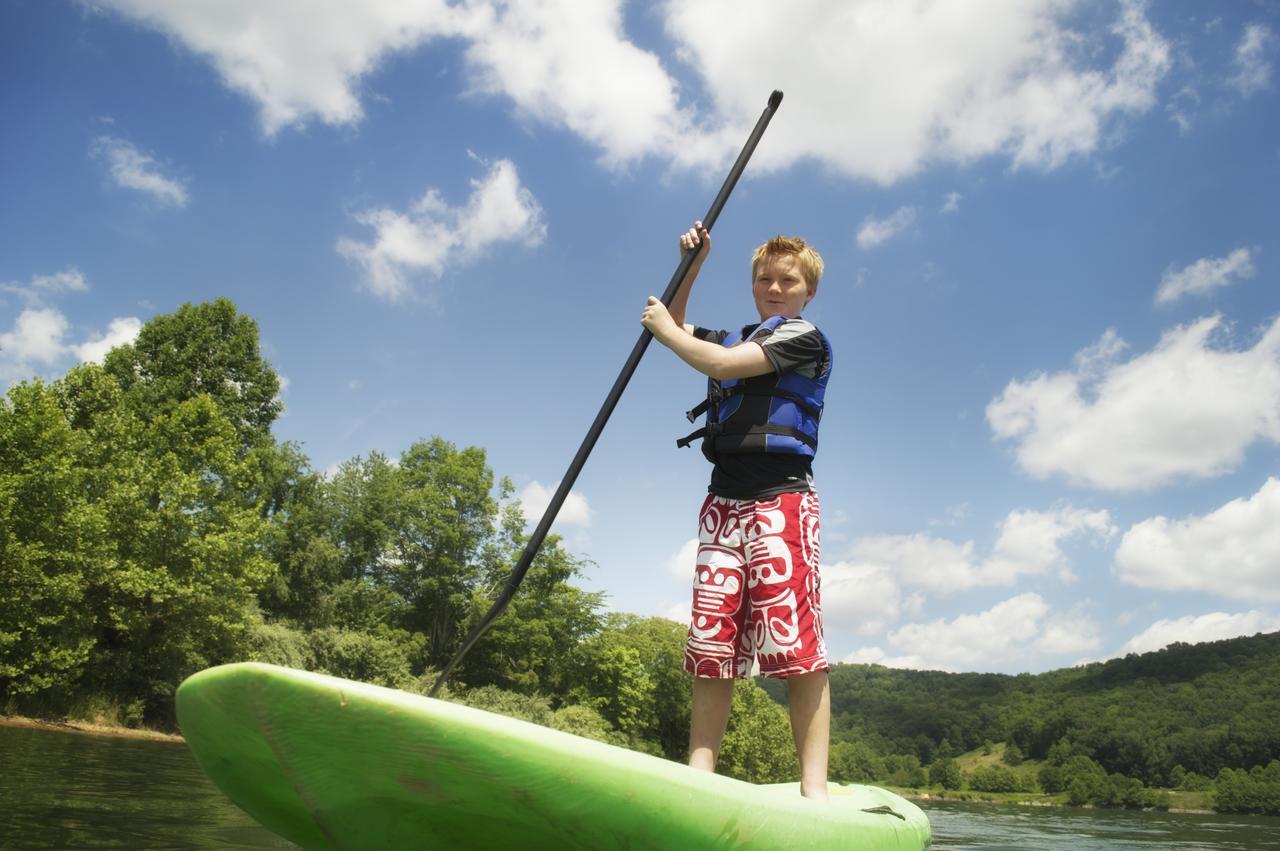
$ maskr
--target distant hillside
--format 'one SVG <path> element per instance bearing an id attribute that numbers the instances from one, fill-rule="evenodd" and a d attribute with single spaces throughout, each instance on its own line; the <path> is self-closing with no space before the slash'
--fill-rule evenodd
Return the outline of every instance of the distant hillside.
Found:
<path id="1" fill-rule="evenodd" d="M 1009 742 L 1031 759 L 1044 759 L 1058 745 L 1056 756 L 1084 754 L 1109 771 L 1140 779 L 1149 786 L 1169 786 L 1189 771 L 1212 778 L 1223 768 L 1263 766 L 1280 756 L 1280 632 L 1194 645 L 1176 644 L 1159 651 L 1035 675 L 963 674 L 900 670 L 871 665 L 837 665 L 832 669 L 833 740 L 864 744 L 881 754 L 913 754 L 926 766 L 940 755 L 961 753 L 990 743 Z M 780 682 L 766 686 L 775 697 L 784 699 Z"/>

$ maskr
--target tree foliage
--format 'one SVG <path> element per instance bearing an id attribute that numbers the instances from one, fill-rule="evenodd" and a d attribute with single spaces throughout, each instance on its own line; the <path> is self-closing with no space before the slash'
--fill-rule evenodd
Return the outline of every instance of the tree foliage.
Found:
<path id="1" fill-rule="evenodd" d="M 733 705 L 716 767 L 718 772 L 728 776 L 759 783 L 775 783 L 798 779 L 798 766 L 787 712 L 762 689 L 751 680 L 737 680 L 734 684 Z"/>
<path id="2" fill-rule="evenodd" d="M 1224 812 L 1261 813 L 1280 814 L 1280 760 L 1272 760 L 1266 767 L 1256 766 L 1247 771 L 1240 769 L 1223 769 L 1215 779 L 1214 788 L 1216 808 Z"/>
<path id="3" fill-rule="evenodd" d="M 688 677 L 683 670 L 685 628 L 664 618 L 647 618 L 615 613 L 609 617 L 600 631 L 580 641 L 574 652 L 569 693 L 571 698 L 594 708 L 638 748 L 647 750 L 644 743 L 655 743 L 657 752 L 672 759 L 682 759 L 686 753 L 690 710 L 690 689 Z"/>
<path id="4" fill-rule="evenodd" d="M 108 522 L 102 506 L 82 499 L 92 472 L 86 468 L 88 438 L 67 422 L 54 389 L 38 381 L 16 385 L 0 404 L 0 588 L 6 589 L 0 596 L 0 680 L 12 694 L 31 694 L 76 683 L 95 644 L 94 620 L 86 607 L 87 579 L 95 574 L 108 555 L 103 533 Z"/>
<path id="5" fill-rule="evenodd" d="M 209 397 L 234 429 L 241 448 L 273 441 L 269 429 L 281 411 L 278 375 L 261 356 L 256 321 L 239 311 L 229 299 L 219 298 L 211 302 L 182 305 L 175 313 L 157 316 L 147 323 L 133 342 L 110 350 L 103 365 L 128 397 L 131 408 L 144 414 L 144 419 L 169 415 L 175 407 L 199 396 Z"/>
<path id="6" fill-rule="evenodd" d="M 1177 787 L 1189 776 L 1212 778 L 1224 767 L 1248 770 L 1280 756 L 1280 670 L 1280 633 L 1194 645 L 1173 645 L 1157 652 L 1036 675 L 958 674 L 887 669 L 879 666 L 839 665 L 832 671 L 833 738 L 864 744 L 878 754 L 914 754 L 927 764 L 944 742 L 958 752 L 980 749 L 989 742 L 1007 742 L 1003 757 L 1007 764 L 1034 759 L 1052 769 L 1076 755 L 1087 756 L 1106 772 L 1139 780 L 1145 787 Z M 1065 790 L 1048 770 L 1040 784 Z"/>

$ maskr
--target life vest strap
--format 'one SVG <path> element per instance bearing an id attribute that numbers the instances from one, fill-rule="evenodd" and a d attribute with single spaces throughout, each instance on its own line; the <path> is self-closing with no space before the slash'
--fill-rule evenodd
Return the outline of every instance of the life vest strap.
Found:
<path id="1" fill-rule="evenodd" d="M 752 426 L 741 432 L 735 431 L 727 433 L 722 424 L 713 424 L 709 426 L 705 426 L 676 441 L 677 448 L 686 448 L 696 439 L 713 440 L 721 436 L 730 437 L 745 437 L 750 435 L 769 434 L 793 437 L 816 451 L 817 441 L 814 437 L 804 432 L 789 426 L 766 423 Z"/>
<path id="2" fill-rule="evenodd" d="M 767 390 L 759 390 L 749 389 L 744 381 L 716 395 L 714 401 L 717 404 L 725 399 L 735 395 L 754 396 L 768 396 L 786 399 L 799 407 L 815 421 L 820 419 L 822 413 L 808 401 L 798 394 L 792 391 L 774 386 Z M 714 400 L 710 397 L 705 399 L 692 409 L 685 413 L 689 422 L 694 422 L 711 408 Z"/>
<path id="3" fill-rule="evenodd" d="M 744 436 L 764 434 L 769 434 L 792 437 L 807 445 L 812 449 L 817 450 L 817 439 L 804 432 L 789 426 L 767 423 L 750 426 L 744 433 L 735 431 L 729 434 L 737 437 L 740 433 Z"/>
<path id="4" fill-rule="evenodd" d="M 676 444 L 678 448 L 686 448 L 695 440 L 705 438 L 708 430 L 704 427 L 681 438 L 676 440 Z"/>
<path id="5" fill-rule="evenodd" d="M 713 423 L 702 427 L 684 437 L 677 440 L 676 444 L 678 448 L 686 448 L 695 440 L 701 439 L 712 440 L 714 436 L 722 432 L 723 428 L 722 424 L 717 423 Z"/>

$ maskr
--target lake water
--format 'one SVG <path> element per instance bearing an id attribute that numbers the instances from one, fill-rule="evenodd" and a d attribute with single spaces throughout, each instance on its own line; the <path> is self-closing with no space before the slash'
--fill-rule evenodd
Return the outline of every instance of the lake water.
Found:
<path id="1" fill-rule="evenodd" d="M 141 848 L 200 849 L 294 848 L 258 825 L 234 806 L 204 777 L 183 744 L 120 739 L 65 732 L 0 726 L 0 850 L 18 851 L 22 849 Z M 1144 813 L 925 802 L 934 831 L 934 848 L 1005 851 L 1108 851 L 1118 849 L 1280 851 L 1280 818 Z"/>

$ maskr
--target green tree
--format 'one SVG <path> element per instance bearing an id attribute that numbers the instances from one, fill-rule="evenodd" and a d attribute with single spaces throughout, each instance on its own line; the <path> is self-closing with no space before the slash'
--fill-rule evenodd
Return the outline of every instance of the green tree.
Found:
<path id="1" fill-rule="evenodd" d="M 480 583 L 486 546 L 494 539 L 498 510 L 494 478 L 485 461 L 485 451 L 475 447 L 459 449 L 438 437 L 412 444 L 394 465 L 379 452 L 342 464 L 331 489 L 342 579 L 356 582 L 355 597 L 367 589 L 384 589 L 403 604 L 395 614 L 397 625 L 426 636 L 428 660 L 442 666 L 460 639 L 460 626 L 472 609 L 472 597 Z"/>
<path id="2" fill-rule="evenodd" d="M 1064 786 L 1061 767 L 1046 763 L 1039 768 L 1037 775 L 1037 781 L 1043 791 L 1049 794 L 1055 794 L 1064 790 Z"/>
<path id="3" fill-rule="evenodd" d="M 737 680 L 734 684 L 733 705 L 717 763 L 717 773 L 754 783 L 775 783 L 798 779 L 798 764 L 786 711 L 769 697 L 767 693 L 751 680 Z"/>
<path id="4" fill-rule="evenodd" d="M 870 783 L 887 774 L 884 762 L 871 747 L 861 742 L 837 741 L 831 744 L 829 767 L 830 778 L 837 782 L 846 783 Z"/>
<path id="5" fill-rule="evenodd" d="M 459 677 L 470 684 L 493 684 L 522 691 L 564 694 L 571 690 L 572 660 L 580 641 L 600 630 L 601 620 L 597 612 L 603 598 L 600 593 L 588 593 L 570 583 L 581 571 L 582 562 L 563 549 L 559 537 L 551 534 L 544 542 L 508 607 L 472 648 L 459 667 Z M 478 583 L 470 589 L 470 613 L 459 631 L 468 634 L 491 607 L 501 589 L 505 587 L 518 556 L 524 549 L 528 538 L 522 532 L 523 518 L 513 504 L 504 509 L 499 533 L 485 541 L 481 549 Z M 510 483 L 503 479 L 501 494 L 509 493 Z"/>
<path id="6" fill-rule="evenodd" d="M 362 630 L 397 628 L 425 637 L 422 657 L 414 662 L 414 671 L 443 666 L 500 593 L 526 540 L 523 517 L 510 498 L 513 488 L 508 480 L 495 481 L 482 448 L 458 448 L 441 438 L 412 443 L 396 464 L 377 452 L 342 464 L 333 480 L 305 490 L 306 476 L 295 476 L 297 495 L 314 494 L 320 505 L 304 510 L 287 510 L 282 529 L 301 526 L 295 540 L 286 534 L 280 591 L 273 591 L 272 610 L 292 614 L 282 603 L 291 596 L 319 615 L 312 620 Z M 470 686 L 492 685 L 528 693 L 564 694 L 568 687 L 569 661 L 579 641 L 599 630 L 600 595 L 585 592 L 570 583 L 583 566 L 551 535 L 544 543 L 513 600 L 502 615 L 473 646 L 455 673 L 455 680 Z"/>
<path id="7" fill-rule="evenodd" d="M 87 435 L 70 427 L 55 389 L 36 381 L 16 385 L 0 403 L 0 586 L 5 590 L 0 596 L 0 697 L 52 692 L 65 697 L 78 683 L 95 642 L 94 619 L 85 602 L 89 582 L 100 572 L 108 554 L 104 539 L 106 520 L 102 507 L 85 496 L 93 471 L 85 467 L 90 455 Z"/>
<path id="8" fill-rule="evenodd" d="M 550 699 L 543 695 L 520 694 L 489 685 L 464 691 L 456 699 L 471 707 L 504 715 L 584 737 L 613 744 L 623 744 L 623 740 L 604 718 L 587 706 L 572 704 L 556 709 L 552 707 Z"/>
<path id="9" fill-rule="evenodd" d="M 421 655 L 420 642 L 407 632 L 400 630 L 385 630 L 375 633 L 326 627 L 307 633 L 308 650 L 315 670 L 341 677 L 396 688 L 405 686 L 410 682 L 415 659 Z"/>
<path id="10" fill-rule="evenodd" d="M 1098 763 L 1084 755 L 1070 757 L 1061 767 L 1060 779 L 1062 786 L 1068 793 L 1068 803 L 1076 806 L 1103 799 L 1108 793 L 1106 772 Z"/>
<path id="11" fill-rule="evenodd" d="M 1006 792 L 1031 791 L 1031 784 L 1022 777 L 1003 765 L 991 765 L 976 767 L 969 777 L 969 787 L 975 791 L 992 792 Z"/>
<path id="12" fill-rule="evenodd" d="M 884 758 L 885 766 L 885 774 L 884 779 L 891 785 L 903 787 L 919 787 L 927 784 L 928 779 L 917 755 L 912 753 L 890 755 Z"/>
<path id="13" fill-rule="evenodd" d="M 12 622 L 20 626 L 15 639 L 6 630 L 3 642 L 7 691 L 44 691 L 65 706 L 73 689 L 130 704 L 140 701 L 150 719 L 170 718 L 172 691 L 185 674 L 237 654 L 255 617 L 255 593 L 273 569 L 262 553 L 266 526 L 257 497 L 259 478 L 235 428 L 208 394 L 198 394 L 144 415 L 110 372 L 96 365 L 82 365 L 51 386 L 25 385 L 16 388 L 0 419 L 6 432 L 0 453 L 0 512 L 6 513 L 0 540 L 10 587 L 23 588 L 24 611 L 14 612 Z M 13 652 L 28 660 L 19 668 L 9 660 Z"/>
<path id="14" fill-rule="evenodd" d="M 240 452 L 236 433 L 209 396 L 196 396 L 151 419 L 120 452 L 113 470 L 115 486 L 107 495 L 112 562 L 90 594 L 98 630 L 94 671 L 95 686 L 105 693 L 123 692 L 146 700 L 150 715 L 169 713 L 171 692 L 183 677 L 207 665 L 238 655 L 254 617 L 256 594 L 274 569 L 262 552 L 268 527 L 250 494 L 253 489 L 253 467 Z"/>
<path id="15" fill-rule="evenodd" d="M 569 693 L 572 698 L 594 708 L 640 749 L 654 749 L 671 759 L 682 760 L 687 750 L 691 688 L 689 678 L 683 669 L 685 627 L 663 618 L 641 618 L 634 615 L 610 614 L 600 631 L 580 641 L 574 652 Z"/>
<path id="16" fill-rule="evenodd" d="M 269 429 L 281 410 L 278 375 L 261 356 L 256 322 L 238 310 L 229 299 L 219 298 L 210 302 L 182 305 L 175 313 L 156 316 L 144 325 L 135 341 L 109 351 L 104 362 L 105 370 L 115 378 L 143 420 L 171 415 L 179 405 L 200 396 L 209 396 L 236 432 L 238 448 L 244 451 L 250 447 L 273 442 Z"/>
<path id="17" fill-rule="evenodd" d="M 1280 814 L 1280 760 L 1272 760 L 1266 767 L 1256 766 L 1247 771 L 1242 769 L 1222 769 L 1214 781 L 1214 797 L 1216 809 L 1226 812 Z"/>
<path id="18" fill-rule="evenodd" d="M 938 786 L 946 790 L 952 790 L 961 788 L 963 781 L 963 774 L 955 760 L 949 757 L 936 760 L 929 768 L 929 783 L 933 786 Z"/>
<path id="19" fill-rule="evenodd" d="M 411 607 L 409 628 L 426 634 L 431 662 L 442 664 L 456 642 L 459 624 L 469 610 L 470 594 L 479 578 L 481 548 L 491 535 L 499 508 L 492 493 L 495 483 L 482 449 L 469 447 L 460 450 L 441 438 L 415 442 L 401 456 L 395 479 L 401 490 L 391 548 L 374 566 L 374 581 L 395 590 Z"/>
<path id="20" fill-rule="evenodd" d="M 254 455 L 265 487 L 261 509 L 270 522 L 266 548 L 268 557 L 277 567 L 258 597 L 261 607 L 269 617 L 282 618 L 311 627 L 337 625 L 336 587 L 344 580 L 342 552 L 338 542 L 337 517 L 330 486 L 322 475 L 312 470 L 306 458 L 293 443 L 268 446 Z"/>

